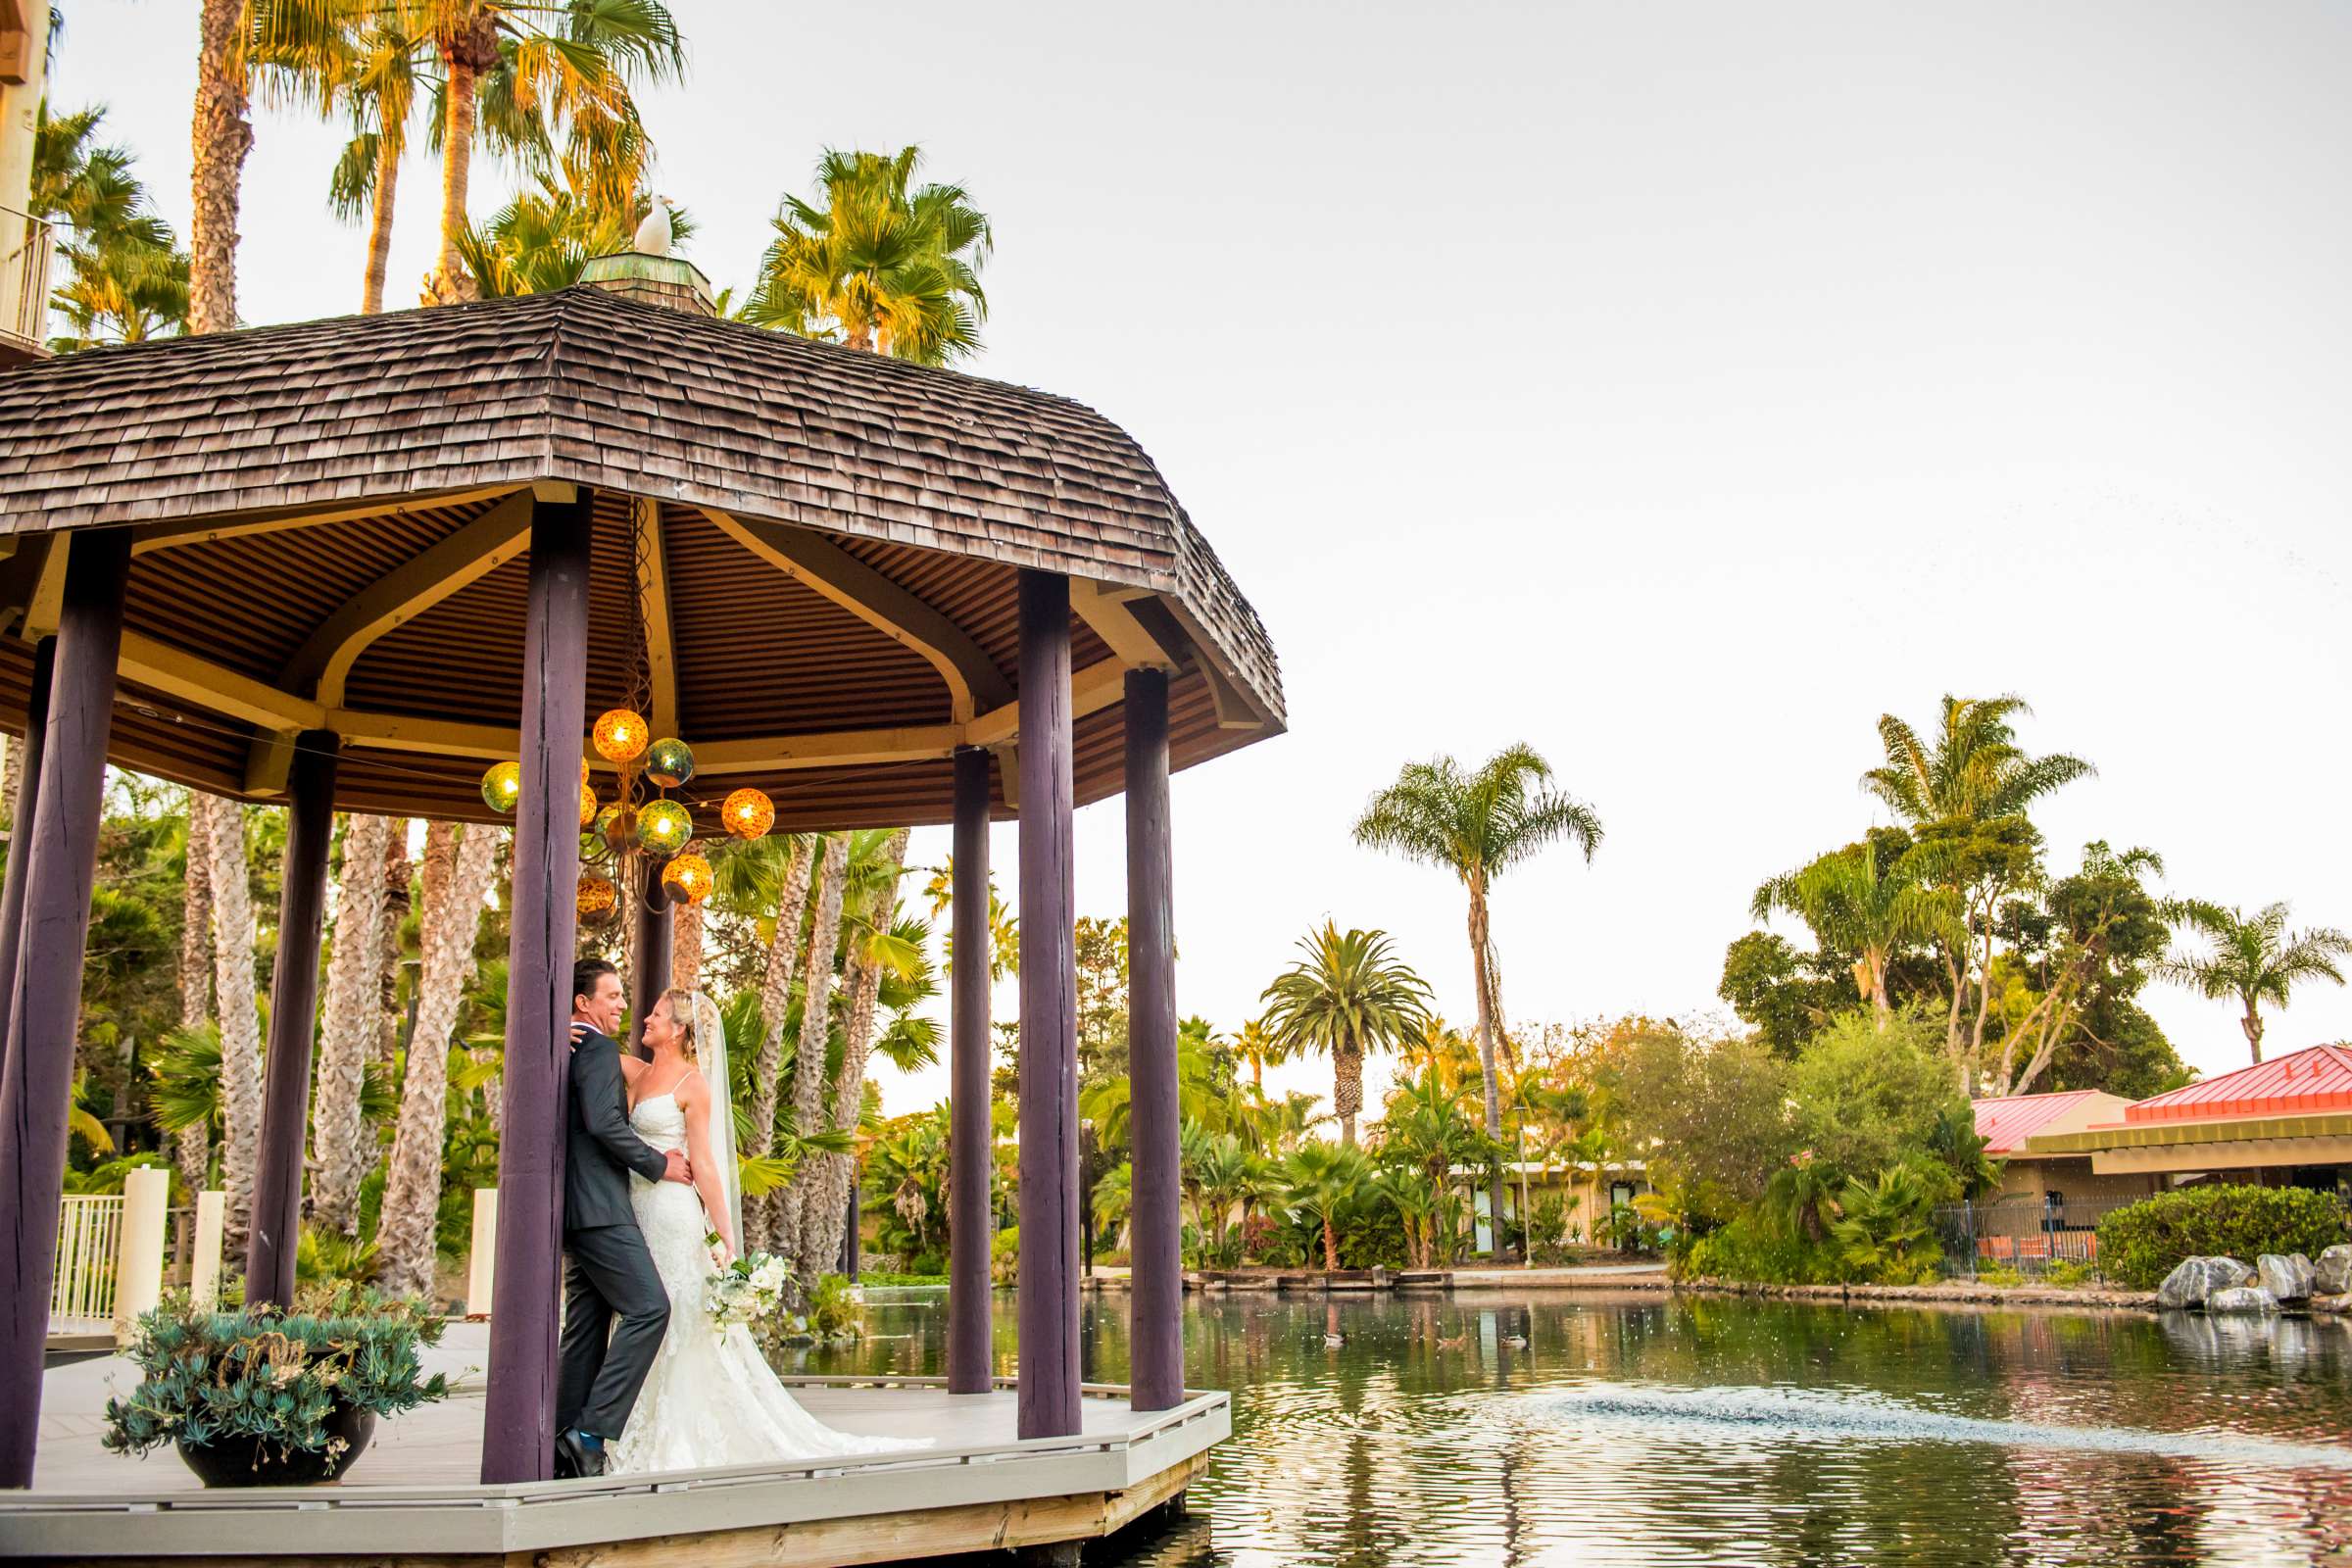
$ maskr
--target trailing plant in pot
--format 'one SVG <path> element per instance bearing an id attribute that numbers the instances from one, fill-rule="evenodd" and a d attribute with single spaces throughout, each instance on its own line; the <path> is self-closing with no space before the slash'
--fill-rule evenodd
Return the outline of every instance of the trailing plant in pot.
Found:
<path id="1" fill-rule="evenodd" d="M 144 1377 L 129 1396 L 108 1400 L 104 1445 L 112 1451 L 134 1455 L 171 1443 L 207 1486 L 296 1485 L 334 1481 L 365 1449 L 379 1416 L 398 1414 L 448 1396 L 446 1376 L 423 1377 L 418 1350 L 438 1341 L 444 1324 L 418 1300 L 386 1298 L 347 1282 L 300 1294 L 292 1308 L 200 1309 L 179 1292 L 143 1317 L 127 1353 Z"/>

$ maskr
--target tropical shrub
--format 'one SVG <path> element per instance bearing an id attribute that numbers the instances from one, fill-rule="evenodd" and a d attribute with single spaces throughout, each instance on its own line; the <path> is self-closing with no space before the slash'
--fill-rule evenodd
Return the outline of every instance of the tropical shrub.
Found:
<path id="1" fill-rule="evenodd" d="M 1841 1200 L 1841 1214 L 1829 1225 L 1830 1235 L 1845 1278 L 1856 1283 L 1906 1285 L 1926 1283 L 1936 1277 L 1942 1251 L 1934 1231 L 1933 1211 L 1944 1175 L 1905 1162 L 1882 1172 L 1873 1184 L 1850 1180 Z"/>
<path id="2" fill-rule="evenodd" d="M 300 1295 L 292 1309 L 200 1310 L 180 1292 L 141 1318 L 127 1354 L 144 1378 L 128 1397 L 108 1400 L 104 1446 L 112 1451 L 136 1455 L 177 1440 L 197 1448 L 233 1438 L 255 1440 L 281 1450 L 326 1450 L 335 1443 L 324 1425 L 339 1403 L 386 1417 L 447 1396 L 446 1376 L 422 1377 L 418 1350 L 438 1341 L 444 1324 L 422 1301 L 382 1297 L 347 1284 Z"/>
<path id="3" fill-rule="evenodd" d="M 1555 1266 L 1565 1261 L 1568 1253 L 1566 1204 L 1561 1197 L 1552 1194 L 1536 1203 L 1531 1232 L 1530 1245 L 1534 1261 L 1539 1265 Z"/>
<path id="4" fill-rule="evenodd" d="M 2347 1239 L 2347 1209 L 2329 1194 L 2300 1188 L 2266 1188 L 2242 1185 L 2212 1185 L 2177 1189 L 2108 1213 L 2098 1225 L 2099 1257 L 2106 1275 L 2129 1288 L 2151 1289 L 2186 1256 L 2227 1255 L 2248 1262 L 2264 1251 L 2313 1255 Z"/>
<path id="5" fill-rule="evenodd" d="M 857 1289 L 846 1276 L 836 1273 L 823 1276 L 808 1294 L 806 1313 L 808 1333 L 821 1342 L 853 1340 L 862 1336 L 864 1322 L 862 1302 Z"/>
<path id="6" fill-rule="evenodd" d="M 1019 1262 L 1019 1227 L 1015 1225 L 999 1230 L 993 1238 L 990 1250 L 992 1283 L 998 1286 L 1014 1286 L 1018 1284 Z"/>
<path id="7" fill-rule="evenodd" d="M 1824 1247 L 1796 1233 L 1778 1228 L 1751 1211 L 1692 1241 L 1671 1266 L 1676 1277 L 1779 1284 L 1830 1283 L 1837 1275 L 1836 1261 Z"/>

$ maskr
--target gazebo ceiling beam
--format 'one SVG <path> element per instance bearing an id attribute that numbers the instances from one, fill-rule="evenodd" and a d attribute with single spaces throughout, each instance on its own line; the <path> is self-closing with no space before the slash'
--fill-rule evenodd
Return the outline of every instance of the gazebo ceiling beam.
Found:
<path id="1" fill-rule="evenodd" d="M 647 546 L 645 558 L 634 564 L 641 620 L 646 638 L 651 688 L 649 720 L 656 736 L 679 734 L 681 727 L 679 716 L 677 663 L 673 638 L 672 610 L 661 507 L 656 501 L 637 497 L 630 502 L 643 525 Z"/>
<path id="2" fill-rule="evenodd" d="M 353 597 L 323 621 L 287 662 L 277 684 L 289 692 L 309 692 L 324 707 L 340 706 L 354 664 L 378 639 L 527 551 L 533 504 L 527 491 L 509 496 Z"/>
<path id="3" fill-rule="evenodd" d="M 329 509 L 304 508 L 255 514 L 155 524 L 139 529 L 134 539 L 133 558 L 168 549 L 353 520 L 410 515 L 419 512 L 450 508 L 514 494 L 520 486 L 503 485 L 457 490 L 437 495 L 364 502 Z"/>
<path id="4" fill-rule="evenodd" d="M 1148 600 L 1129 598 L 1127 590 L 1073 577 L 1070 581 L 1072 609 L 1127 667 L 1160 669 L 1172 673 L 1183 665 L 1186 651 L 1185 640 L 1164 614 L 1152 616 Z"/>
<path id="5" fill-rule="evenodd" d="M 55 632 L 62 604 L 66 558 L 63 534 L 50 534 L 9 541 L 14 547 L 0 570 L 0 625 L 10 625 L 24 642 L 35 642 Z"/>
<path id="6" fill-rule="evenodd" d="M 706 508 L 704 514 L 740 544 L 800 582 L 923 657 L 937 668 L 951 690 L 953 717 L 962 722 L 1011 704 L 1012 690 L 998 666 L 961 627 L 939 610 L 854 556 L 812 532 Z"/>

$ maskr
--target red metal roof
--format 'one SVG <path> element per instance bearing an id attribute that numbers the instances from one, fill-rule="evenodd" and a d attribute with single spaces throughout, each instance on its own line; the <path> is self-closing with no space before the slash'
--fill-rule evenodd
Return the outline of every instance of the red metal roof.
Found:
<path id="1" fill-rule="evenodd" d="M 2085 1090 L 1981 1099 L 1973 1101 L 1976 1133 L 1988 1141 L 1985 1152 L 1996 1157 L 2020 1152 L 2029 1138 L 2101 1092 Z"/>
<path id="2" fill-rule="evenodd" d="M 2342 1045 L 2319 1045 L 2135 1102 L 2125 1113 L 2126 1124 L 2260 1115 L 2299 1114 L 2352 1108 L 2352 1049 Z"/>

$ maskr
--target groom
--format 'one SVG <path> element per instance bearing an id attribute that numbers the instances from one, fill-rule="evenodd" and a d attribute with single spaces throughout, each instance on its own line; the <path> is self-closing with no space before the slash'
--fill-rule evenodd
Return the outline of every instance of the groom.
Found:
<path id="1" fill-rule="evenodd" d="M 600 958 L 581 958 L 574 966 L 564 1195 L 565 1301 L 561 1341 L 555 1471 L 559 1479 L 602 1475 L 606 1467 L 605 1443 L 621 1434 L 666 1330 L 670 1306 L 631 1206 L 628 1174 L 632 1170 L 650 1180 L 691 1181 L 685 1154 L 656 1150 L 635 1135 L 628 1121 L 626 1088 L 615 1038 L 625 1002 L 614 964 Z"/>

